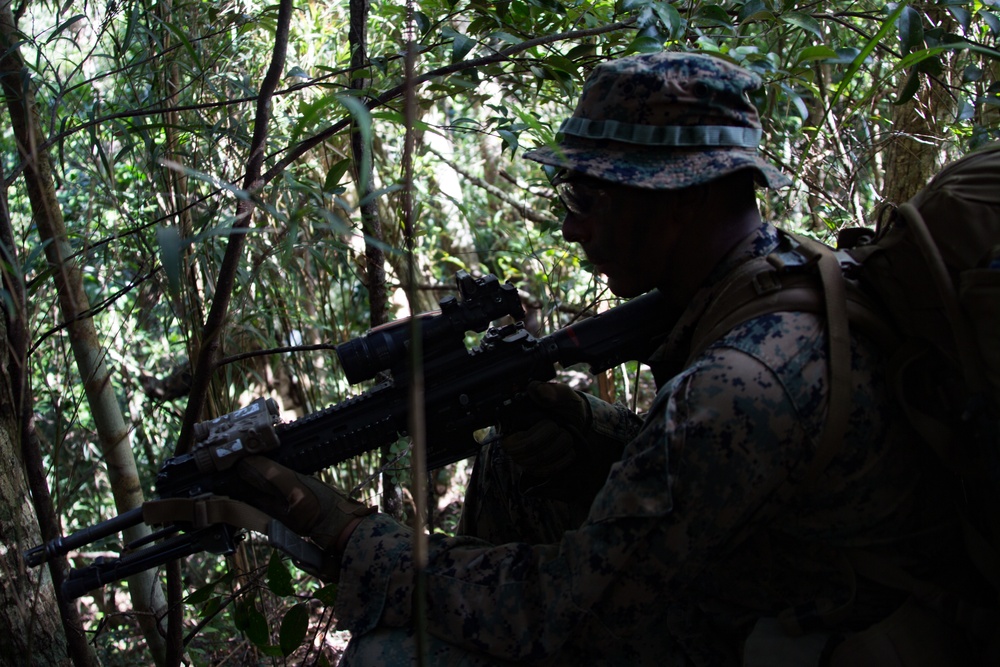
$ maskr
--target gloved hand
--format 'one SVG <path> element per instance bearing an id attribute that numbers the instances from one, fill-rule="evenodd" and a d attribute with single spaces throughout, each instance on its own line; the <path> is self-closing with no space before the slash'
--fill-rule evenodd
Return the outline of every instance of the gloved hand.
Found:
<path id="1" fill-rule="evenodd" d="M 238 494 L 242 500 L 280 521 L 300 536 L 309 538 L 327 554 L 321 574 L 324 578 L 335 579 L 339 576 L 340 542 L 346 528 L 355 521 L 376 512 L 376 508 L 366 506 L 347 497 L 344 493 L 310 476 L 298 473 L 263 456 L 248 456 L 238 464 L 237 471 L 240 478 L 248 487 L 245 493 Z"/>
<path id="2" fill-rule="evenodd" d="M 568 481 L 570 486 L 577 485 L 587 496 L 596 493 L 605 480 L 612 463 L 620 459 L 624 446 L 637 434 L 642 422 L 640 418 L 623 406 L 610 404 L 559 383 L 534 382 L 529 384 L 525 392 L 532 405 L 513 419 L 501 424 L 501 445 L 512 460 L 522 468 L 525 474 L 541 483 L 556 480 Z M 565 484 L 559 483 L 549 487 L 561 487 L 555 495 L 561 495 Z"/>
<path id="3" fill-rule="evenodd" d="M 516 415 L 500 428 L 513 431 L 502 435 L 501 444 L 513 461 L 535 477 L 548 477 L 566 469 L 577 459 L 577 448 L 587 436 L 592 419 L 588 404 L 582 396 L 566 385 L 555 383 L 531 382 L 524 393 L 531 402 L 527 410 Z"/>

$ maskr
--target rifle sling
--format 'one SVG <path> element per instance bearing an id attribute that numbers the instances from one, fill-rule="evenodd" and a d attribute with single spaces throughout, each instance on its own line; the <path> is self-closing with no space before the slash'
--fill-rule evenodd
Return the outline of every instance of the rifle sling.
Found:
<path id="1" fill-rule="evenodd" d="M 215 524 L 224 523 L 235 527 L 248 529 L 266 535 L 271 519 L 267 514 L 245 503 L 221 496 L 209 496 L 192 498 L 170 498 L 147 501 L 142 505 L 144 522 L 150 524 L 189 523 L 196 529 L 202 528 Z"/>

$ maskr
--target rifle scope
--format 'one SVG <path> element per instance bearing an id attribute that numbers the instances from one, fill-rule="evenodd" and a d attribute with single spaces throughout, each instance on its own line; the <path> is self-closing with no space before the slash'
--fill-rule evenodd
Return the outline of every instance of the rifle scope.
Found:
<path id="1" fill-rule="evenodd" d="M 495 275 L 489 275 L 476 279 L 463 270 L 457 273 L 457 283 L 461 300 L 449 295 L 439 301 L 440 310 L 415 316 L 419 320 L 422 342 L 425 353 L 451 345 L 462 345 L 466 331 L 482 332 L 495 320 L 509 315 L 516 320 L 524 319 L 525 314 L 515 287 L 509 283 L 500 284 Z M 374 378 L 381 371 L 396 371 L 405 365 L 412 332 L 412 318 L 406 318 L 375 328 L 365 335 L 337 346 L 336 352 L 348 381 L 353 384 Z"/>

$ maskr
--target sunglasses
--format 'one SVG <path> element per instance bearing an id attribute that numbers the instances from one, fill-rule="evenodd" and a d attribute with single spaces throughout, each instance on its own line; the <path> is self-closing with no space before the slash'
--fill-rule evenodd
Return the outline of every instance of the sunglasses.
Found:
<path id="1" fill-rule="evenodd" d="M 552 178 L 551 184 L 554 188 L 561 202 L 568 212 L 579 217 L 584 217 L 591 213 L 596 206 L 607 197 L 609 191 L 608 184 L 600 180 L 563 169 Z"/>

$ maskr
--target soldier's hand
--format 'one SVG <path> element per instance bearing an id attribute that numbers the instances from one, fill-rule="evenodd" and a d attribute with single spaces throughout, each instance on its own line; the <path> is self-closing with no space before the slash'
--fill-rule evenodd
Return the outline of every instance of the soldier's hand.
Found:
<path id="1" fill-rule="evenodd" d="M 352 526 L 360 519 L 375 512 L 376 508 L 369 507 L 349 498 L 342 492 L 310 476 L 298 473 L 263 456 L 250 456 L 239 462 L 237 470 L 239 477 L 248 486 L 240 495 L 242 500 L 280 521 L 300 536 L 309 538 L 326 553 L 322 574 L 325 578 L 336 579 L 345 529 Z"/>
<path id="2" fill-rule="evenodd" d="M 577 458 L 578 441 L 584 439 L 592 417 L 586 399 L 565 384 L 534 382 L 527 386 L 526 394 L 532 405 L 523 413 L 515 416 L 504 428 L 513 431 L 502 435 L 501 444 L 513 461 L 535 476 L 547 477 L 569 468 Z"/>
<path id="3" fill-rule="evenodd" d="M 625 445 L 639 430 L 641 419 L 620 405 L 613 405 L 574 390 L 564 384 L 533 382 L 525 390 L 531 405 L 509 423 L 501 425 L 501 445 L 512 459 L 530 476 L 543 480 L 570 475 L 574 481 L 595 492 L 602 485 L 612 463 L 620 458 Z"/>

